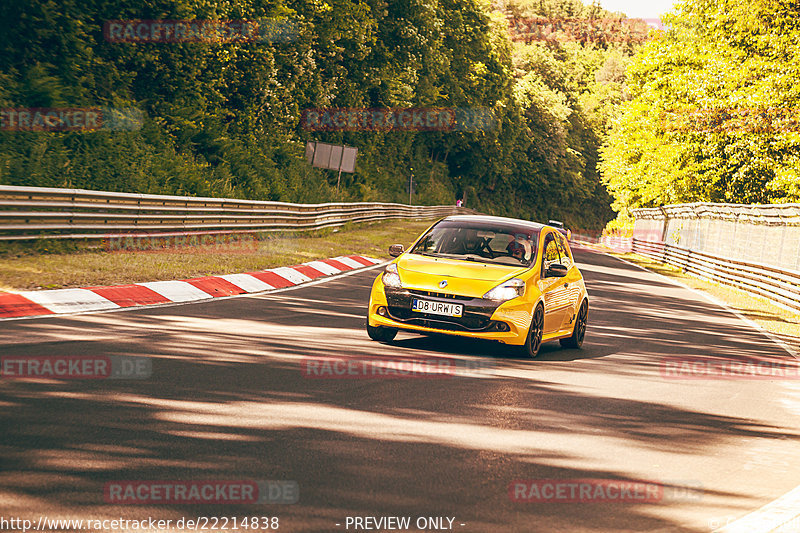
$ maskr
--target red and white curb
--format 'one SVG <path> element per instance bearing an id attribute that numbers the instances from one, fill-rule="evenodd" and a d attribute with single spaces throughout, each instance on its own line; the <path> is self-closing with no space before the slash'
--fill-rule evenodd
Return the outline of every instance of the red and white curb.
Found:
<path id="1" fill-rule="evenodd" d="M 375 265 L 385 260 L 355 255 L 350 255 L 262 271 L 170 281 L 158 281 L 115 286 L 33 291 L 14 293 L 0 293 L 0 319 L 21 317 L 111 310 L 121 308 L 196 301 L 218 297 L 261 292 L 298 285 L 318 278 Z"/>

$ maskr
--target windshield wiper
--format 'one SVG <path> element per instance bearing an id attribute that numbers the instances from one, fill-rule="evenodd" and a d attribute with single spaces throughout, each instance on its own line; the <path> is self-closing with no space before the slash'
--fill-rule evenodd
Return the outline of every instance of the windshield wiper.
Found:
<path id="1" fill-rule="evenodd" d="M 487 257 L 473 255 L 465 255 L 458 258 L 465 260 L 475 262 L 480 262 L 482 263 L 491 264 L 495 262 L 491 259 Z"/>

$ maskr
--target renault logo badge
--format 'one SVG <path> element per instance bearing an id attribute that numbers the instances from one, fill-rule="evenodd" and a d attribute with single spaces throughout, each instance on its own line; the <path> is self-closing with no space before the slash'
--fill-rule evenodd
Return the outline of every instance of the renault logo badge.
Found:
<path id="1" fill-rule="evenodd" d="M 445 288 L 448 284 L 447 280 L 443 280 L 439 283 L 439 287 L 441 288 Z"/>

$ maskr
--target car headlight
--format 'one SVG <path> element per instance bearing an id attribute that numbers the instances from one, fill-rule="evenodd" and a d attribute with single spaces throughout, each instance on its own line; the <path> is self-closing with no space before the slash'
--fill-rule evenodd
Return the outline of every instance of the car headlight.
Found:
<path id="1" fill-rule="evenodd" d="M 395 263 L 390 263 L 385 269 L 384 273 L 382 275 L 382 281 L 385 286 L 391 288 L 402 288 L 402 283 L 398 271 L 397 267 Z"/>
<path id="2" fill-rule="evenodd" d="M 513 278 L 489 290 L 483 297 L 485 299 L 500 301 L 505 301 L 524 295 L 525 285 L 523 280 L 517 278 Z"/>

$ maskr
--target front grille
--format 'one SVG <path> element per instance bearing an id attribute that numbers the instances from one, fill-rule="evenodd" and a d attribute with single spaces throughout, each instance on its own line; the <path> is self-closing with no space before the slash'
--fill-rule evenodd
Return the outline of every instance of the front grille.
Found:
<path id="1" fill-rule="evenodd" d="M 409 290 L 408 292 L 414 295 L 418 296 L 440 298 L 456 300 L 461 301 L 468 301 L 474 299 L 471 297 L 463 296 L 459 295 L 443 293 L 436 292 L 423 290 Z"/>
<path id="2" fill-rule="evenodd" d="M 475 331 L 484 330 L 493 322 L 488 317 L 475 314 L 469 313 L 465 309 L 462 317 L 449 317 L 417 312 L 408 308 L 393 306 L 389 306 L 388 309 L 391 317 L 410 324 L 441 329 L 445 329 Z"/>
<path id="3" fill-rule="evenodd" d="M 386 292 L 387 300 L 387 306 L 390 318 L 408 324 L 444 330 L 461 331 L 501 331 L 501 322 L 492 321 L 491 318 L 499 303 L 482 299 L 422 290 L 401 289 Z M 460 303 L 463 307 L 462 317 L 450 317 L 412 311 L 412 301 L 415 297 L 450 303 Z"/>

